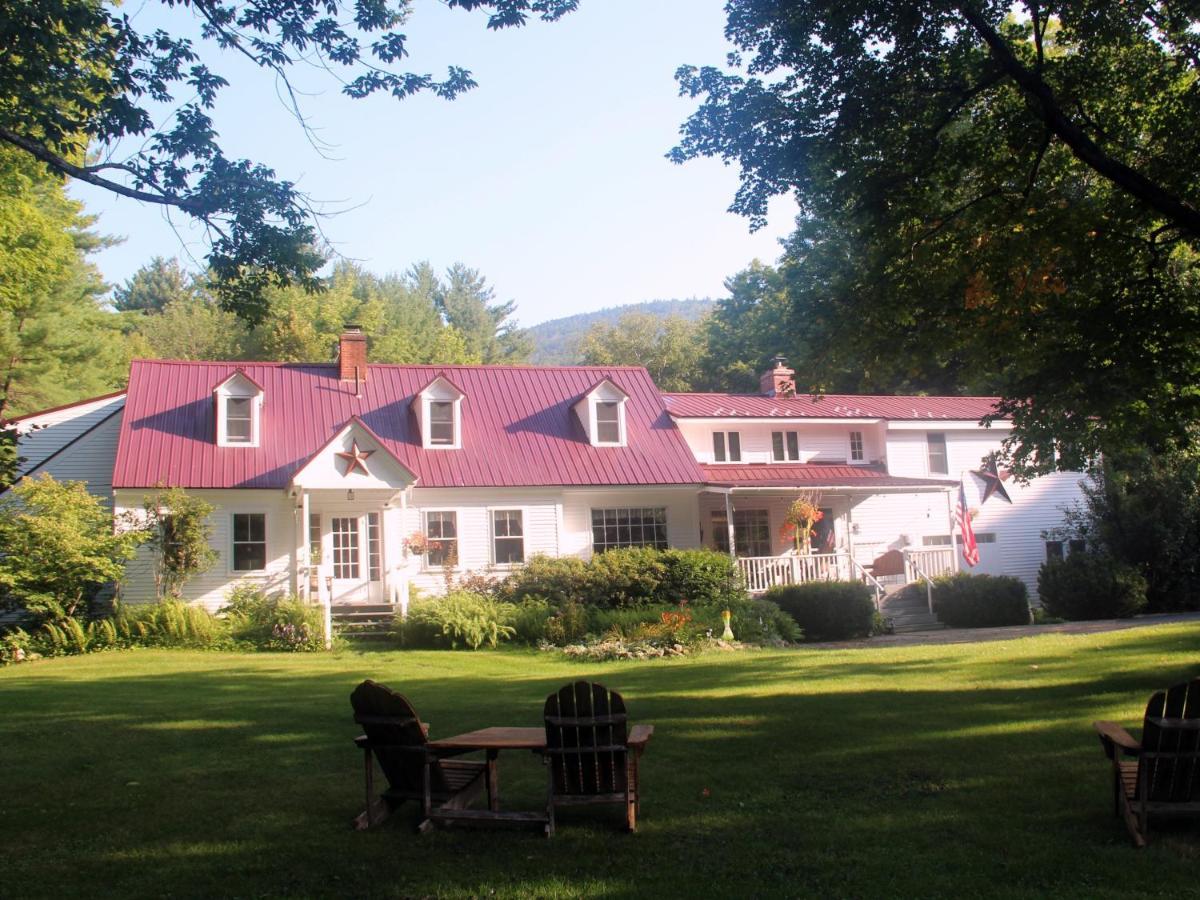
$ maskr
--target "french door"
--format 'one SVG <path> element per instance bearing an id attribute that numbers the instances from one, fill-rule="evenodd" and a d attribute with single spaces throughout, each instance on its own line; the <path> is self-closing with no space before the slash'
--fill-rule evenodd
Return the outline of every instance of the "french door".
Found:
<path id="1" fill-rule="evenodd" d="M 333 515 L 328 518 L 328 543 L 333 581 L 333 595 L 335 602 L 383 602 L 382 567 L 382 549 L 379 512 L 348 515 Z"/>

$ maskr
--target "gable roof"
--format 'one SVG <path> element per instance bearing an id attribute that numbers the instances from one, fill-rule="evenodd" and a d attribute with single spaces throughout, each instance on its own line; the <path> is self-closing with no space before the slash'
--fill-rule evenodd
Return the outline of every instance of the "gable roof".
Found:
<path id="1" fill-rule="evenodd" d="M 838 394 L 773 397 L 756 394 L 710 393 L 663 393 L 668 413 L 677 418 L 814 418 L 912 420 L 978 420 L 995 413 L 1000 397 L 851 395 Z"/>
<path id="2" fill-rule="evenodd" d="M 290 479 L 292 484 L 298 484 L 309 469 L 313 468 L 327 452 L 337 453 L 333 449 L 339 440 L 359 432 L 380 448 L 382 455 L 391 465 L 399 470 L 402 480 L 409 485 L 416 481 L 416 475 L 392 451 L 388 444 L 379 437 L 359 416 L 355 415 L 297 468 Z M 378 478 L 367 470 L 365 479 Z M 351 476 L 351 472 L 347 470 L 342 477 Z M 369 457 L 375 451 L 367 451 Z M 352 482 L 344 486 L 353 486 Z"/>
<path id="3" fill-rule="evenodd" d="M 421 487 L 575 486 L 701 484 L 704 479 L 687 445 L 664 408 L 662 398 L 645 369 L 634 367 L 372 366 L 358 396 L 339 379 L 337 365 L 141 360 L 133 361 L 113 478 L 113 488 L 143 488 L 163 484 L 194 488 L 286 488 L 293 474 L 356 415 L 394 457 L 415 474 Z M 239 369 L 263 387 L 262 439 L 258 447 L 217 447 L 214 442 L 212 386 Z M 410 401 L 439 373 L 452 381 L 471 401 L 464 409 L 461 450 L 424 451 Z M 612 377 L 631 395 L 627 405 L 628 445 L 621 447 L 591 447 L 570 406 L 601 379 Z"/>

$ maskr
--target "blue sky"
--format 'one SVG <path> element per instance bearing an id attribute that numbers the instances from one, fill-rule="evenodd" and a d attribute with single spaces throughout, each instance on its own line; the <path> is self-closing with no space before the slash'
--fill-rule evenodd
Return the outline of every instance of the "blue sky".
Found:
<path id="1" fill-rule="evenodd" d="M 213 117 L 228 155 L 244 155 L 273 167 L 333 213 L 322 221 L 323 231 L 337 252 L 383 274 L 428 258 L 439 269 L 459 260 L 482 271 L 502 299 L 516 300 L 521 324 L 647 299 L 722 295 L 722 281 L 756 257 L 768 262 L 780 255 L 778 240 L 791 230 L 795 206 L 789 198 L 775 201 L 767 227 L 751 235 L 745 219 L 726 212 L 737 186 L 736 171 L 709 159 L 678 166 L 664 159 L 693 103 L 678 97 L 672 73 L 681 63 L 719 64 L 727 51 L 722 0 L 583 0 L 579 11 L 554 24 L 534 22 L 522 29 L 487 32 L 483 15 L 449 10 L 435 0 L 419 0 L 406 30 L 411 56 L 405 69 L 444 75 L 447 63 L 470 68 L 480 87 L 452 102 L 426 97 L 354 101 L 341 95 L 333 81 L 309 70 L 296 73 L 304 113 L 328 149 L 317 152 L 277 96 L 274 80 L 228 56 L 213 67 L 231 80 Z M 72 190 L 100 219 L 99 230 L 126 238 L 94 258 L 109 282 L 120 282 L 153 255 L 204 257 L 201 235 L 180 215 L 168 222 L 160 211 L 80 185 Z M 158 3 L 124 5 L 143 29 L 170 21 Z"/>

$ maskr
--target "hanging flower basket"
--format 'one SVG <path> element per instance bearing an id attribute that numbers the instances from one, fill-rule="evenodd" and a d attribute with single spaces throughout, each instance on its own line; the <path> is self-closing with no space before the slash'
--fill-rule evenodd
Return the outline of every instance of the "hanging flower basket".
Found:
<path id="1" fill-rule="evenodd" d="M 792 503 L 787 512 L 780 533 L 784 540 L 792 542 L 797 552 L 807 555 L 812 553 L 812 540 L 816 535 L 815 525 L 825 517 L 818 505 L 820 496 L 813 495 L 800 497 Z"/>

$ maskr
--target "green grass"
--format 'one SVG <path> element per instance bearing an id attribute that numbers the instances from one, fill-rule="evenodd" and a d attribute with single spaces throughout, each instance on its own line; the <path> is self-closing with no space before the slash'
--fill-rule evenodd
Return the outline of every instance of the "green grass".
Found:
<path id="1" fill-rule="evenodd" d="M 632 664 L 580 664 L 533 652 L 356 652 L 305 656 L 139 651 L 35 662 L 0 671 L 0 894 L 7 896 L 430 896 L 1074 896 L 1197 896 L 1200 826 L 1160 829 L 1146 851 L 1134 851 L 1111 811 L 1107 767 L 1089 722 L 1104 717 L 1135 725 L 1151 691 L 1200 670 L 1200 625 L 1186 624 L 1087 636 L 1056 635 L 976 645 L 747 652 Z M 452 831 L 417 836 L 405 811 L 370 834 L 349 831 L 349 821 L 361 808 L 361 769 L 347 695 L 364 676 L 387 682 L 410 696 L 437 736 L 492 724 L 538 725 L 543 697 L 568 679 L 595 678 L 624 693 L 635 719 L 658 726 L 643 764 L 643 820 L 636 836 L 618 831 L 619 809 L 563 813 L 555 839 L 520 833 Z M 501 756 L 501 785 L 506 807 L 537 808 L 545 778 L 532 754 Z"/>

